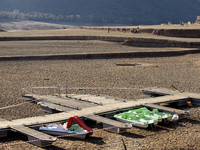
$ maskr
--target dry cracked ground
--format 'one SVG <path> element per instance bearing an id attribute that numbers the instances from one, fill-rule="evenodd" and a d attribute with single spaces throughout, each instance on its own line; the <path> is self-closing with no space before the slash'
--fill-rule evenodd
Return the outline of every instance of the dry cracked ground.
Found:
<path id="1" fill-rule="evenodd" d="M 20 88 L 23 86 L 30 86 L 67 85 L 70 87 L 101 87 L 106 89 L 86 90 L 80 92 L 91 94 L 101 94 L 124 98 L 129 100 L 145 98 L 140 89 L 147 87 L 161 87 L 170 88 L 171 84 L 182 90 L 192 92 L 200 93 L 200 54 L 190 54 L 173 57 L 155 57 L 133 58 L 99 59 L 69 60 L 36 60 L 0 61 L 0 107 L 4 107 L 26 101 L 22 98 Z M 128 149 L 199 149 L 200 145 L 200 108 L 196 106 L 186 107 L 184 109 L 191 111 L 191 115 L 175 123 L 171 122 L 171 124 L 159 126 L 156 130 L 133 128 L 126 133 L 122 134 L 115 134 L 104 131 L 96 132 L 90 137 L 83 140 L 77 140 L 66 138 L 61 138 L 54 142 L 52 147 L 46 148 L 50 150 L 75 149 L 115 149 L 119 150 L 127 148 Z M 111 43 L 95 41 L 96 42 L 86 41 L 82 42 L 78 41 L 44 41 L 43 45 L 40 41 L 24 42 L 1 42 L 0 50 L 1 56 L 18 55 L 28 54 L 32 55 L 36 54 L 75 53 L 109 52 L 122 51 L 136 51 L 145 48 L 140 48 L 116 45 L 116 43 Z M 0 118 L 9 120 L 46 114 L 38 106 L 32 103 L 28 103 L 21 106 L 0 110 Z M 0 138 L 0 144 L 11 143 L 26 140 L 26 138 L 16 133 L 10 132 L 8 138 Z M 1 149 L 42 149 L 28 143 L 13 146 L 3 147 Z M 139 64 L 134 66 L 117 66 L 116 63 L 134 63 Z M 131 90 L 107 89 L 105 88 L 116 88 L 119 87 L 125 87 L 132 88 Z M 78 90 L 70 90 L 69 93 L 78 93 Z M 40 91 L 47 94 L 53 93 L 53 91 Z M 151 51 L 154 48 L 146 48 L 145 50 Z M 61 46 L 55 46 L 58 42 Z M 99 127 L 96 124 L 94 128 Z"/>

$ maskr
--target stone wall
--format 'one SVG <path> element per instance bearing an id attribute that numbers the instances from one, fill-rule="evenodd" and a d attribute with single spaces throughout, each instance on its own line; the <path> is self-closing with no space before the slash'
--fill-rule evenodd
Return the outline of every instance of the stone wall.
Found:
<path id="1" fill-rule="evenodd" d="M 200 30 L 196 29 L 169 29 L 169 30 L 167 29 L 165 30 L 163 30 L 163 35 L 167 36 L 182 37 L 188 37 L 199 38 L 200 36 Z"/>
<path id="2" fill-rule="evenodd" d="M 187 37 L 196 38 L 200 38 L 200 29 L 152 29 L 154 28 L 150 29 L 146 29 L 130 28 L 115 28 L 113 27 L 109 29 L 109 31 L 123 32 L 127 33 L 131 33 L 131 30 L 137 30 L 137 33 L 135 34 L 139 33 L 156 34 L 156 36 L 159 32 L 159 35 L 175 37 Z M 107 31 L 108 29 L 107 27 L 82 27 L 83 29 L 96 30 L 103 30 Z"/>
<path id="3" fill-rule="evenodd" d="M 200 43 L 196 42 L 189 42 L 175 41 L 171 40 L 155 39 L 151 39 L 145 38 L 147 39 L 141 38 L 133 38 L 125 40 L 122 44 L 124 45 L 136 47 L 174 47 L 191 48 L 196 48 L 200 47 Z"/>
<path id="4" fill-rule="evenodd" d="M 106 36 L 40 36 L 38 37 L 0 37 L 0 41 L 17 41 L 36 40 L 98 40 L 114 42 L 118 42 L 123 44 L 124 45 L 140 47 L 180 47 L 191 48 L 195 48 L 200 47 L 200 42 L 188 42 L 178 41 L 158 39 L 145 38 L 129 37 L 124 37 Z M 162 31 L 161 34 L 163 33 L 166 31 Z"/>

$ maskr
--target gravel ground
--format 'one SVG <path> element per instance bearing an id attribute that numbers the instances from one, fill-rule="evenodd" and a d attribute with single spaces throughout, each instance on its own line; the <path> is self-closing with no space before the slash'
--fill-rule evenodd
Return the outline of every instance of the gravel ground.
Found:
<path id="1" fill-rule="evenodd" d="M 102 94 L 129 99 L 136 99 L 146 97 L 138 90 L 141 88 L 158 86 L 169 88 L 172 83 L 180 89 L 187 91 L 200 93 L 199 84 L 199 73 L 200 69 L 199 54 L 174 57 L 165 57 L 118 59 L 73 60 L 32 61 L 1 61 L 0 64 L 1 68 L 0 72 L 1 92 L 0 98 L 1 102 L 0 105 L 1 107 L 25 101 L 21 98 L 20 85 L 26 86 L 29 85 L 50 85 L 63 84 L 67 83 L 71 87 L 128 87 L 135 88 L 135 90 L 87 90 L 83 92 L 94 94 Z M 191 108 L 186 108 L 191 111 L 191 116 L 176 123 L 171 123 L 168 125 L 157 129 L 156 131 L 133 128 L 127 133 L 119 135 L 104 131 L 94 133 L 93 137 L 83 140 L 72 140 L 64 138 L 58 139 L 49 149 L 124 149 L 121 138 L 123 138 L 128 149 L 198 149 L 200 145 L 199 142 L 199 127 L 200 122 L 199 115 L 200 109 L 194 106 Z M 33 104 L 26 104 L 21 106 L 3 110 L 0 111 L 1 116 L 0 117 L 6 119 L 14 119 L 41 115 L 45 114 L 39 107 Z M 3 149 L 42 149 L 30 144 L 19 145 L 6 147 Z M 1 143 L 10 142 L 16 142 L 19 137 L 15 133 L 14 136 L 6 138 L 0 140 Z M 115 63 L 137 63 L 143 65 L 131 66 L 116 66 Z M 70 93 L 77 93 L 77 91 L 70 91 Z M 19 140 L 25 140 L 21 136 Z M 48 78 L 50 80 L 43 80 Z"/>
<path id="2" fill-rule="evenodd" d="M 73 87 L 126 87 L 135 88 L 135 90 L 85 90 L 84 93 L 95 94 L 101 94 L 124 98 L 127 99 L 133 99 L 146 98 L 139 89 L 147 87 L 156 87 L 154 86 L 169 88 L 171 84 L 182 90 L 193 92 L 200 93 L 200 82 L 198 82 L 200 78 L 199 74 L 200 72 L 200 54 L 188 55 L 173 57 L 132 58 L 124 59 L 99 59 L 77 60 L 63 60 L 29 61 L 0 61 L 0 82 L 1 84 L 0 107 L 6 106 L 22 102 L 25 102 L 21 96 L 20 86 L 32 86 L 59 85 L 57 84 L 66 85 Z M 191 111 L 191 116 L 184 119 L 176 123 L 172 123 L 163 126 L 154 131 L 146 129 L 133 128 L 124 134 L 115 134 L 104 131 L 94 133 L 93 136 L 84 140 L 76 140 L 64 138 L 58 139 L 49 149 L 54 149 L 58 150 L 67 149 L 124 149 L 122 137 L 128 149 L 198 149 L 200 145 L 199 141 L 200 137 L 199 131 L 200 125 L 200 108 L 195 106 L 186 109 Z M 39 107 L 31 103 L 20 106 L 3 110 L 0 110 L 0 118 L 7 119 L 15 119 L 36 116 L 45 114 Z M 0 139 L 0 143 L 10 143 L 24 140 L 24 138 L 15 133 L 13 133 L 6 138 Z M 30 144 L 23 144 L 19 145 L 6 147 L 2 149 L 42 149 Z M 100 47 L 101 42 L 97 42 L 92 45 L 91 41 L 80 43 L 73 41 L 82 51 L 86 50 L 81 46 L 89 44 L 90 49 L 97 44 L 97 47 Z M 116 66 L 115 63 L 135 63 L 140 64 L 135 66 Z M 103 43 L 106 47 L 98 50 L 113 49 L 113 43 Z M 12 53 L 6 52 L 7 48 L 6 48 L 0 53 L 8 55 L 15 53 L 14 50 Z M 16 49 L 20 49 L 20 42 L 16 42 Z M 80 91 L 71 90 L 70 93 L 77 93 Z M 25 49 L 28 42 L 24 42 Z M 37 42 L 41 44 L 46 41 Z M 46 48 L 41 47 L 41 51 Z M 66 43 L 70 45 L 70 41 Z M 98 126 L 94 126 L 96 129 Z"/>
<path id="3" fill-rule="evenodd" d="M 23 37 L 48 36 L 108 36 L 125 37 L 142 38 L 151 39 L 170 40 L 175 41 L 194 42 L 200 42 L 200 38 L 183 38 L 173 37 L 161 36 L 150 34 L 146 34 L 136 33 L 138 34 L 120 32 L 112 31 L 111 30 L 108 34 L 106 30 L 93 30 L 83 29 L 73 28 L 69 28 L 69 29 L 51 30 L 36 30 L 24 31 L 26 30 L 20 31 L 15 31 L 1 32 L 0 37 Z M 163 29 L 165 29 L 164 27 Z M 195 27 L 194 29 L 196 29 Z"/>
<path id="4" fill-rule="evenodd" d="M 118 43 L 102 41 L 91 40 L 83 41 L 74 40 L 72 41 L 61 40 L 55 41 L 57 40 L 52 40 L 51 42 L 47 41 L 25 41 L 27 42 L 21 41 L 8 41 L 0 42 L 0 56 L 6 56 L 27 55 L 34 55 L 55 54 L 66 54 L 87 53 L 100 53 L 98 52 L 105 53 L 109 53 L 118 52 L 116 53 L 123 52 L 139 52 L 160 51 L 165 51 L 192 50 L 196 50 L 193 48 L 155 48 L 135 47 L 125 46 Z"/>

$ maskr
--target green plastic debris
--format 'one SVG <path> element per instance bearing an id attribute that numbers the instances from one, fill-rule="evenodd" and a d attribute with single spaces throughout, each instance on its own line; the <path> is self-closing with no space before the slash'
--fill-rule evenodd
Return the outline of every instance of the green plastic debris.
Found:
<path id="1" fill-rule="evenodd" d="M 171 114 L 163 113 L 158 111 L 158 109 L 154 109 L 153 108 L 152 113 L 156 118 L 156 116 L 161 119 L 169 119 L 173 116 Z"/>
<path id="2" fill-rule="evenodd" d="M 162 121 L 162 119 L 170 119 L 172 117 L 171 114 L 168 114 L 160 112 L 156 109 L 153 109 L 153 111 L 148 110 L 146 107 L 142 107 L 142 108 L 131 110 L 130 110 L 127 112 L 122 113 L 114 115 L 114 116 L 117 120 L 129 123 L 132 123 L 133 125 L 145 128 L 148 127 L 149 124 L 156 124 L 159 122 L 157 121 Z"/>

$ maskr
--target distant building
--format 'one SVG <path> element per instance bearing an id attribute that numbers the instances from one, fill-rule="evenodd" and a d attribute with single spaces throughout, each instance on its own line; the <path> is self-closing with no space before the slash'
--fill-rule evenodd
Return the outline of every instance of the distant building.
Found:
<path id="1" fill-rule="evenodd" d="M 196 24 L 197 22 L 199 25 L 200 21 L 200 16 L 197 16 Z"/>
<path id="2" fill-rule="evenodd" d="M 0 25 L 0 31 L 2 31 L 3 30 L 1 24 Z"/>

